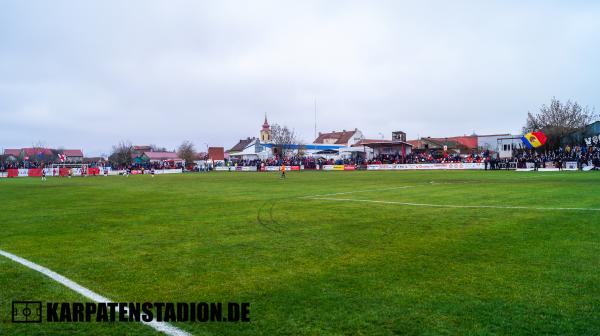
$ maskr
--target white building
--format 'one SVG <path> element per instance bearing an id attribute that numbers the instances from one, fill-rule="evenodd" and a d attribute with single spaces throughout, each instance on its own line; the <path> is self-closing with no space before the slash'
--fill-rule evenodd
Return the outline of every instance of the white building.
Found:
<path id="1" fill-rule="evenodd" d="M 488 150 L 494 152 L 499 152 L 498 140 L 502 138 L 512 137 L 512 135 L 508 133 L 503 134 L 499 134 L 481 135 L 477 135 L 477 148 L 480 150 Z"/>
<path id="2" fill-rule="evenodd" d="M 515 150 L 523 148 L 523 143 L 521 139 L 523 137 L 520 135 L 511 135 L 513 136 L 501 137 L 497 139 L 497 149 L 498 147 L 497 153 L 499 154 L 499 158 L 513 158 L 513 150 Z"/>

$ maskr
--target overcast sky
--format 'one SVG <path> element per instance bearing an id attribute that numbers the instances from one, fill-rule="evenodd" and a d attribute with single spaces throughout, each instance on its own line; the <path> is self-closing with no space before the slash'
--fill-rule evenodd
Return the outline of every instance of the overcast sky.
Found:
<path id="1" fill-rule="evenodd" d="M 0 2 L 0 148 L 26 147 L 41 141 L 50 147 L 81 148 L 90 156 L 108 152 L 121 139 L 137 144 L 154 144 L 172 149 L 188 138 L 201 150 L 208 145 L 230 147 L 246 136 L 257 136 L 266 112 L 270 122 L 293 127 L 306 143 L 314 139 L 314 99 L 317 103 L 317 127 L 320 132 L 358 128 L 368 137 L 390 137 L 393 130 L 404 130 L 410 137 L 519 132 L 528 110 L 534 111 L 553 96 L 600 108 L 600 2 L 584 1 L 265 1 L 29 1 L 11 0 Z"/>

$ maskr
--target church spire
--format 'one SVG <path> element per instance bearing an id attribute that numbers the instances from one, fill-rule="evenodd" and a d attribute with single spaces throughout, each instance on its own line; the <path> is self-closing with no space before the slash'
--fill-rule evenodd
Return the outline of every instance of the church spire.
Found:
<path id="1" fill-rule="evenodd" d="M 266 112 L 264 122 L 262 126 L 262 128 L 260 132 L 260 140 L 263 142 L 270 142 L 271 140 L 271 131 L 270 126 L 268 122 Z"/>
<path id="2" fill-rule="evenodd" d="M 263 131 L 264 130 L 266 130 L 270 129 L 270 126 L 267 120 L 267 116 L 265 112 L 265 117 L 264 122 L 262 126 Z"/>

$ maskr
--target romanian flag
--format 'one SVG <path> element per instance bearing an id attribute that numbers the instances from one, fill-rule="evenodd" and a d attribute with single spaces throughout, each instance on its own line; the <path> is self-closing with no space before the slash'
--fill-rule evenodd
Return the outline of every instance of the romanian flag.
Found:
<path id="1" fill-rule="evenodd" d="M 531 132 L 522 136 L 522 140 L 526 147 L 530 149 L 535 148 L 541 147 L 545 144 L 547 139 L 546 135 L 542 132 Z"/>

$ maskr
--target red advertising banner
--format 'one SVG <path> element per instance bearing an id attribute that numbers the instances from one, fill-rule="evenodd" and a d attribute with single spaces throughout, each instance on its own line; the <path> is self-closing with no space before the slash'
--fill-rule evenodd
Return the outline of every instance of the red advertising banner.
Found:
<path id="1" fill-rule="evenodd" d="M 59 176 L 63 176 L 64 177 L 69 176 L 70 168 L 59 168 Z"/>
<path id="2" fill-rule="evenodd" d="M 92 167 L 94 168 L 87 168 L 87 171 L 88 175 L 95 176 L 100 174 L 100 168 L 96 167 Z"/>
<path id="3" fill-rule="evenodd" d="M 42 170 L 44 169 L 28 169 L 28 176 L 31 177 L 41 177 L 42 175 Z"/>
<path id="4" fill-rule="evenodd" d="M 7 172 L 7 177 L 18 177 L 19 174 L 19 170 L 17 169 L 8 169 Z"/>
<path id="5" fill-rule="evenodd" d="M 356 170 L 356 166 L 354 165 L 344 165 L 344 170 L 348 171 L 349 170 Z"/>

